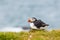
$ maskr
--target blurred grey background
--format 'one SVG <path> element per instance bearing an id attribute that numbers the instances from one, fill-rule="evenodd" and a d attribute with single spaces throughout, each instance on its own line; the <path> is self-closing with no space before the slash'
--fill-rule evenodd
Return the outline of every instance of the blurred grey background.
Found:
<path id="1" fill-rule="evenodd" d="M 36 17 L 37 19 L 41 19 L 42 20 L 46 23 L 50 25 L 48 28 L 49 30 L 49 28 L 52 29 L 60 29 L 60 0 L 0 0 L 0 28 L 11 27 L 16 27 L 29 26 L 28 22 L 27 21 L 28 17 Z"/>

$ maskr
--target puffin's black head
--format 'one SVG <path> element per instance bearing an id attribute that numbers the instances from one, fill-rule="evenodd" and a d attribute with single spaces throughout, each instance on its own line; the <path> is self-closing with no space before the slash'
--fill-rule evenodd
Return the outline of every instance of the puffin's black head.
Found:
<path id="1" fill-rule="evenodd" d="M 38 20 L 34 17 L 31 18 L 28 18 L 28 22 L 30 22 L 30 23 Z"/>
<path id="2" fill-rule="evenodd" d="M 34 17 L 31 18 L 35 21 L 36 21 L 38 20 Z"/>

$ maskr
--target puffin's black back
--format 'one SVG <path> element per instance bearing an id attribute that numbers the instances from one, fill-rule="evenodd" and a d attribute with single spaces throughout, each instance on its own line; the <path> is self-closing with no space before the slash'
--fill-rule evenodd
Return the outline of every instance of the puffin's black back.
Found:
<path id="1" fill-rule="evenodd" d="M 44 21 L 38 20 L 32 23 L 34 23 L 34 24 L 37 28 L 44 27 L 46 26 L 42 25 L 46 23 L 42 22 Z"/>

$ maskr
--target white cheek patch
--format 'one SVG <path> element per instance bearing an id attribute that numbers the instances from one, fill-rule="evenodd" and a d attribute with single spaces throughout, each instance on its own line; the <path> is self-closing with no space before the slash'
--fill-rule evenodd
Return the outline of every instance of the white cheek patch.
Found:
<path id="1" fill-rule="evenodd" d="M 36 20 L 31 18 L 30 19 L 32 22 Z"/>
<path id="2" fill-rule="evenodd" d="M 35 19 L 32 19 L 32 21 L 35 21 Z"/>

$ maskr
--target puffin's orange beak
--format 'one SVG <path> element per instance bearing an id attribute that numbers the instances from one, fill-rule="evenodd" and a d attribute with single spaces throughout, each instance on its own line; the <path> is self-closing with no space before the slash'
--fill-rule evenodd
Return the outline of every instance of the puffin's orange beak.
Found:
<path id="1" fill-rule="evenodd" d="M 29 24 L 31 21 L 29 18 L 28 20 Z"/>

